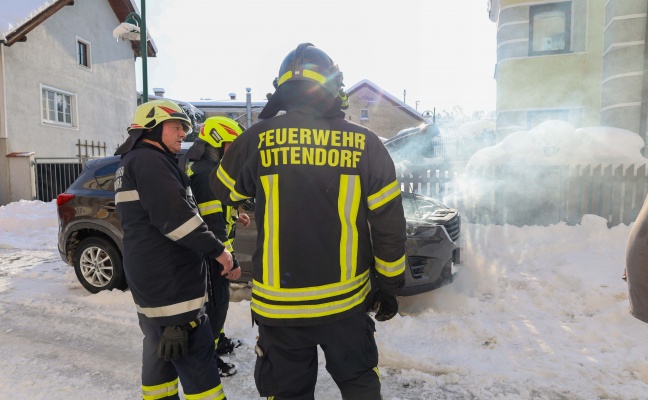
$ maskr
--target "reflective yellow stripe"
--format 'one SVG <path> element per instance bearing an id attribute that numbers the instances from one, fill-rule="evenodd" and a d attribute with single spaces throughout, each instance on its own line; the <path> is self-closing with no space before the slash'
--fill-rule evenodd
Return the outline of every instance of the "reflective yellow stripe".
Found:
<path id="1" fill-rule="evenodd" d="M 373 369 L 377 376 L 378 376 L 379 381 L 380 383 L 381 379 L 380 373 L 378 367 L 374 367 Z"/>
<path id="2" fill-rule="evenodd" d="M 357 267 L 358 236 L 357 225 L 357 217 L 360 201 L 360 178 L 356 175 L 341 175 L 340 180 L 340 189 L 338 199 L 338 211 L 341 223 L 340 255 L 341 277 L 342 282 L 346 281 L 352 278 L 355 274 Z"/>
<path id="3" fill-rule="evenodd" d="M 221 165 L 218 169 L 216 174 L 219 180 L 231 191 L 233 190 L 236 182 L 228 175 Z"/>
<path id="4" fill-rule="evenodd" d="M 170 397 L 178 393 L 178 377 L 175 380 L 165 383 L 158 385 L 150 386 L 146 386 L 142 385 L 142 395 L 144 400 L 156 400 L 165 398 Z"/>
<path id="5" fill-rule="evenodd" d="M 326 77 L 314 71 L 310 70 L 304 69 L 302 73 L 304 77 L 312 79 L 318 82 L 323 86 L 326 82 Z"/>
<path id="6" fill-rule="evenodd" d="M 219 385 L 207 391 L 197 394 L 189 394 L 185 393 L 186 400 L 220 400 L 225 399 L 225 394 L 221 383 Z"/>
<path id="7" fill-rule="evenodd" d="M 246 196 L 239 193 L 236 190 L 232 189 L 230 193 L 230 198 L 233 202 L 237 202 L 245 200 L 251 198 L 250 196 Z"/>
<path id="8" fill-rule="evenodd" d="M 263 270 L 263 281 L 270 287 L 278 288 L 280 286 L 279 271 L 279 198 L 278 190 L 279 191 L 278 175 L 261 176 L 261 181 L 265 196 L 264 223 L 263 254 L 262 264 Z"/>
<path id="9" fill-rule="evenodd" d="M 183 224 L 177 228 L 173 231 L 166 234 L 165 236 L 174 241 L 180 240 L 181 239 L 190 233 L 203 223 L 202 218 L 196 214 Z"/>
<path id="10" fill-rule="evenodd" d="M 139 199 L 139 195 L 137 191 L 138 190 L 131 190 L 129 191 L 117 192 L 115 195 L 115 202 L 116 204 L 121 202 L 138 201 Z"/>
<path id="11" fill-rule="evenodd" d="M 331 284 L 314 287 L 296 288 L 274 288 L 253 279 L 252 293 L 259 297 L 271 300 L 289 302 L 312 300 L 321 300 L 324 298 L 337 296 L 351 291 L 368 282 L 369 276 L 369 271 L 365 271 L 364 273 L 350 280 Z"/>
<path id="12" fill-rule="evenodd" d="M 219 212 L 222 212 L 222 203 L 218 200 L 214 200 L 212 201 L 204 202 L 198 204 L 199 211 L 201 216 L 204 216 L 212 214 Z"/>
<path id="13" fill-rule="evenodd" d="M 406 265 L 405 260 L 405 256 L 400 257 L 402 258 L 392 262 L 387 262 L 376 257 L 375 258 L 375 265 L 377 272 L 381 274 L 389 277 L 393 277 L 398 275 L 404 272 Z"/>
<path id="14" fill-rule="evenodd" d="M 390 184 L 385 187 L 375 194 L 368 196 L 368 206 L 370 210 L 374 210 L 400 195 L 400 187 L 397 180 Z"/>
<path id="15" fill-rule="evenodd" d="M 288 71 L 282 75 L 278 80 L 277 84 L 278 86 L 285 82 L 287 80 L 291 78 L 292 78 L 292 71 Z"/>
<path id="16" fill-rule="evenodd" d="M 137 312 L 145 315 L 150 318 L 161 317 L 166 317 L 183 314 L 183 313 L 200 309 L 205 303 L 207 299 L 206 294 L 205 296 L 191 300 L 166 306 L 156 307 L 141 307 L 136 304 L 136 308 Z"/>
<path id="17" fill-rule="evenodd" d="M 354 295 L 346 299 L 318 304 L 298 305 L 277 305 L 265 303 L 252 296 L 251 308 L 254 312 L 262 316 L 275 319 L 298 318 L 313 318 L 336 314 L 343 312 L 363 303 L 367 295 L 370 291 L 370 284 L 368 280 L 364 288 Z"/>

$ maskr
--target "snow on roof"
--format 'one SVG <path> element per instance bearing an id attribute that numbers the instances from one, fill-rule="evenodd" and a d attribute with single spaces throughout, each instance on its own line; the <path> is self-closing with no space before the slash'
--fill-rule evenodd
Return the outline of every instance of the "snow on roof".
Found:
<path id="1" fill-rule="evenodd" d="M 0 14 L 0 40 L 4 40 L 6 36 L 21 26 L 26 22 L 30 20 L 47 8 L 56 2 L 56 0 L 22 0 L 18 1 L 12 0 L 0 0 L 0 8 L 2 11 Z"/>

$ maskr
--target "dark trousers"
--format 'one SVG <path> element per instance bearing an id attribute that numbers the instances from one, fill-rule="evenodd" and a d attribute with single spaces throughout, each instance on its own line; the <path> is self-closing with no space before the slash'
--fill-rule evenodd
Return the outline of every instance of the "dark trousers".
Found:
<path id="1" fill-rule="evenodd" d="M 318 366 L 318 344 L 322 349 L 326 359 L 326 368 L 339 388 L 344 400 L 376 400 L 381 399 L 380 391 L 381 387 L 378 371 L 378 351 L 374 337 L 375 327 L 374 321 L 364 313 L 359 313 L 338 321 L 314 326 L 277 326 L 259 325 L 259 333 L 256 365 L 255 370 L 255 380 L 260 396 L 272 397 L 277 400 L 284 399 L 313 400 L 317 378 Z"/>
<path id="2" fill-rule="evenodd" d="M 214 357 L 214 341 L 208 321 L 189 331 L 189 355 L 180 359 L 168 361 L 158 357 L 157 352 L 163 328 L 140 320 L 140 326 L 144 335 L 143 344 L 142 369 L 142 389 L 144 394 L 151 396 L 147 398 L 172 399 L 179 399 L 177 392 L 178 377 L 182 385 L 185 394 L 201 394 L 207 392 L 222 393 L 222 387 L 218 370 Z M 217 395 L 213 398 L 220 399 L 225 398 Z"/>
<path id="3" fill-rule="evenodd" d="M 215 341 L 219 339 L 219 335 L 223 330 L 229 306 L 230 296 L 228 279 L 220 275 L 220 270 L 221 266 L 215 260 L 211 260 L 208 272 L 208 302 L 206 305 L 206 312 L 209 317 L 211 328 Z"/>

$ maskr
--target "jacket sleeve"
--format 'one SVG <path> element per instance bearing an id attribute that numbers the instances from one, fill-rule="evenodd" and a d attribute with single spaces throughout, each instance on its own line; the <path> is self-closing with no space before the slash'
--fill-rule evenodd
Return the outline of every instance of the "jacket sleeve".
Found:
<path id="1" fill-rule="evenodd" d="M 208 256 L 214 258 L 218 257 L 223 251 L 225 247 L 210 231 L 198 213 L 197 209 L 189 202 L 191 197 L 183 185 L 179 170 L 169 163 L 158 162 L 154 159 L 142 158 L 135 158 L 134 162 L 133 175 L 136 182 L 136 193 L 143 208 L 148 215 L 152 225 L 168 238 L 185 247 L 202 252 Z"/>
<path id="2" fill-rule="evenodd" d="M 236 206 L 255 196 L 255 186 L 256 182 L 253 177 L 252 170 L 256 171 L 257 157 L 253 155 L 257 145 L 254 139 L 258 139 L 249 129 L 241 134 L 237 140 L 233 142 L 223 157 L 218 168 L 210 177 L 210 184 L 213 192 L 223 205 L 229 205 Z"/>
<path id="3" fill-rule="evenodd" d="M 367 138 L 369 162 L 369 170 L 368 189 L 366 195 L 366 202 L 368 210 L 368 220 L 370 225 L 373 248 L 376 277 L 378 288 L 390 294 L 396 294 L 398 289 L 404 285 L 404 274 L 406 265 L 405 252 L 406 230 L 406 223 L 404 215 L 400 185 L 396 178 L 395 168 L 391 157 L 378 137 L 370 131 Z"/>
<path id="4" fill-rule="evenodd" d="M 209 171 L 200 171 L 195 173 L 191 177 L 191 182 L 192 190 L 196 199 L 200 215 L 207 225 L 209 230 L 224 244 L 229 251 L 233 251 L 229 242 L 225 212 L 227 208 L 223 206 L 221 201 L 212 193 L 209 182 Z"/>

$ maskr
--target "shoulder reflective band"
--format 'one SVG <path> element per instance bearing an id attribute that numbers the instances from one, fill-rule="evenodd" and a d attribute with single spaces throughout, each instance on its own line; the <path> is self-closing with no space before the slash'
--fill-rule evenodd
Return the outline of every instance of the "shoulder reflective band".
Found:
<path id="1" fill-rule="evenodd" d="M 181 239 L 194 230 L 203 223 L 202 217 L 196 214 L 183 224 L 171 232 L 164 235 L 174 241 L 176 241 Z"/>
<path id="2" fill-rule="evenodd" d="M 211 201 L 205 202 L 198 204 L 199 211 L 201 216 L 204 216 L 212 214 L 223 211 L 221 202 L 218 200 L 215 200 Z"/>
<path id="3" fill-rule="evenodd" d="M 221 165 L 218 169 L 216 174 L 219 180 L 231 191 L 234 189 L 234 186 L 236 182 L 228 175 Z"/>
<path id="4" fill-rule="evenodd" d="M 137 191 L 135 190 L 131 190 L 129 191 L 117 192 L 115 196 L 115 202 L 116 204 L 122 202 L 138 201 L 139 199 L 139 195 Z"/>
<path id="5" fill-rule="evenodd" d="M 387 262 L 376 257 L 375 257 L 375 267 L 378 273 L 388 277 L 393 277 L 397 276 L 401 274 L 405 271 L 405 257 L 404 255 L 396 261 L 391 262 Z"/>
<path id="6" fill-rule="evenodd" d="M 400 189 L 399 182 L 396 180 L 382 189 L 376 193 L 367 197 L 369 210 L 374 210 L 400 195 Z"/>

